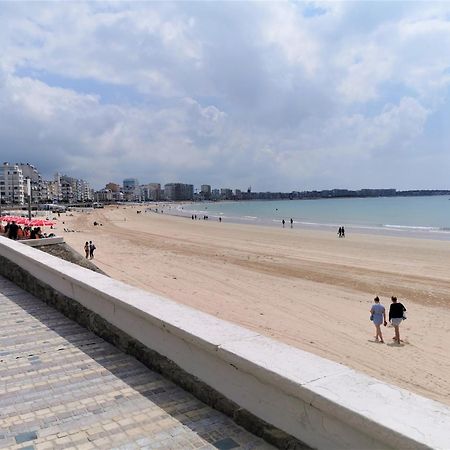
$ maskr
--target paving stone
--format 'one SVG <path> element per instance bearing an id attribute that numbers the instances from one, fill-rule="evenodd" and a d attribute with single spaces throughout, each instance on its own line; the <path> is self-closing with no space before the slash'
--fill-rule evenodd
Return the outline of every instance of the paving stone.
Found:
<path id="1" fill-rule="evenodd" d="M 19 434 L 15 436 L 15 440 L 17 444 L 20 444 L 25 442 L 30 441 L 37 439 L 37 435 L 35 431 L 32 431 L 28 432 L 24 432 Z"/>
<path id="2" fill-rule="evenodd" d="M 274 448 L 239 427 L 226 416 L 208 407 L 185 391 L 72 321 L 0 276 L 0 349 L 0 378 L 2 382 L 0 389 L 0 448 L 67 449 L 87 450 L 96 448 L 137 449 L 218 449 L 222 450 L 255 448 L 266 450 Z"/>

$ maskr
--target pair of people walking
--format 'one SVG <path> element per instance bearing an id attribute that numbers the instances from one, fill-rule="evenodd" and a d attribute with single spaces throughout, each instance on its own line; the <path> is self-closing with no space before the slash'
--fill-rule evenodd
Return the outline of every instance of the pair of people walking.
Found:
<path id="1" fill-rule="evenodd" d="M 93 259 L 94 257 L 94 252 L 96 248 L 93 242 L 91 241 L 87 242 L 86 240 L 84 247 L 85 253 L 85 258 L 88 259 Z"/>
<path id="2" fill-rule="evenodd" d="M 397 297 L 393 296 L 391 298 L 391 304 L 389 310 L 389 322 L 393 325 L 395 332 L 393 339 L 396 343 L 400 344 L 401 341 L 399 328 L 402 321 L 406 319 L 405 313 L 406 309 L 403 304 L 397 301 Z M 374 298 L 374 303 L 371 308 L 370 313 L 370 319 L 373 323 L 376 329 L 376 334 L 375 338 L 377 342 L 384 343 L 381 327 L 382 324 L 387 325 L 385 307 L 381 304 L 378 296 Z"/>

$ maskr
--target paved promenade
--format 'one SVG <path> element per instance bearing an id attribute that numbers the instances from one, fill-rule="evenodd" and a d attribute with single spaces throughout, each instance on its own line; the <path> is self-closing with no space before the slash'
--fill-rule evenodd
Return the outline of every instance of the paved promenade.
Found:
<path id="1" fill-rule="evenodd" d="M 274 449 L 270 445 L 242 429 L 225 416 L 207 406 L 180 388 L 59 313 L 0 276 L 0 448 L 17 449 L 193 449 Z"/>

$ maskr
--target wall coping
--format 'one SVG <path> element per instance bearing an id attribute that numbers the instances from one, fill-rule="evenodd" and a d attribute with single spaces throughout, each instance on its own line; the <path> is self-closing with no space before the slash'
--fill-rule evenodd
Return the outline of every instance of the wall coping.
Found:
<path id="1" fill-rule="evenodd" d="M 136 288 L 5 238 L 0 237 L 0 255 L 10 260 L 38 278 L 45 271 L 49 278 L 48 282 L 54 289 L 75 300 L 81 291 L 100 299 L 114 308 L 124 308 L 138 318 L 181 339 L 190 346 L 198 348 L 231 365 L 241 372 L 290 397 L 298 398 L 310 406 L 386 446 L 394 448 L 424 448 L 447 449 L 450 441 L 450 408 L 445 405 L 376 379 L 339 364 L 282 343 L 239 326 L 173 301 Z M 277 423 L 279 428 L 295 436 L 292 429 L 285 429 Z M 122 330 L 133 335 L 133 329 Z"/>
<path id="2" fill-rule="evenodd" d="M 28 246 L 33 247 L 38 247 L 47 245 L 58 244 L 64 243 L 64 238 L 62 237 L 50 237 L 52 238 L 31 239 L 27 239 L 16 241 Z"/>

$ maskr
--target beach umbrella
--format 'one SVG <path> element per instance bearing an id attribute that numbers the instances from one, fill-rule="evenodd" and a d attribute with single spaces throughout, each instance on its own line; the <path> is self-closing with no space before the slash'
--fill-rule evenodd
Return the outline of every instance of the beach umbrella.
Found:
<path id="1" fill-rule="evenodd" d="M 52 226 L 56 223 L 55 222 L 45 219 L 33 219 L 29 221 L 27 221 L 28 226 L 39 226 L 37 227 L 46 226 Z"/>
<path id="2" fill-rule="evenodd" d="M 13 222 L 19 223 L 19 221 L 26 220 L 25 218 L 18 216 L 14 216 L 11 215 L 7 216 L 2 216 L 2 218 L 1 218 L 3 222 Z"/>

